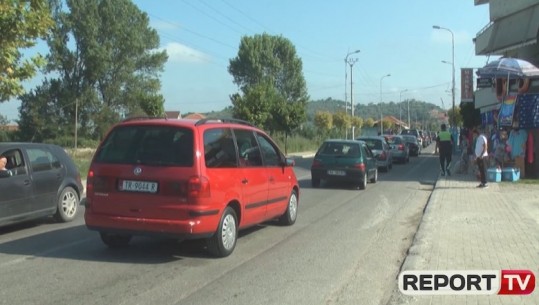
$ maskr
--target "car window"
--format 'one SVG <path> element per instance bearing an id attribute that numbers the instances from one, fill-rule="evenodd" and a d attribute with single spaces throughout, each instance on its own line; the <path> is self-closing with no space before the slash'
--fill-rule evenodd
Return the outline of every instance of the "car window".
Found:
<path id="1" fill-rule="evenodd" d="M 355 143 L 333 142 L 326 142 L 320 147 L 319 152 L 320 154 L 338 156 L 350 156 L 348 155 L 355 153 L 353 152 L 357 150 L 357 144 Z"/>
<path id="2" fill-rule="evenodd" d="M 234 133 L 236 137 L 236 141 L 239 153 L 240 166 L 245 167 L 262 166 L 263 164 L 261 154 L 255 137 L 253 131 L 249 130 L 239 129 L 234 129 Z"/>
<path id="3" fill-rule="evenodd" d="M 187 128 L 183 128 L 164 126 L 123 126 L 114 129 L 105 140 L 96 154 L 96 161 L 106 163 L 135 164 L 155 165 L 188 167 L 192 166 L 194 162 L 193 144 L 193 131 Z"/>
<path id="4" fill-rule="evenodd" d="M 50 170 L 54 168 L 58 168 L 59 160 L 49 151 L 45 149 L 39 148 L 28 148 L 27 152 L 29 159 L 33 172 L 37 172 Z"/>
<path id="5" fill-rule="evenodd" d="M 373 139 L 365 139 L 363 140 L 366 144 L 371 150 L 373 149 L 380 150 L 384 149 L 384 148 L 383 144 L 381 140 Z"/>
<path id="6" fill-rule="evenodd" d="M 257 138 L 263 153 L 264 161 L 265 165 L 268 166 L 280 166 L 281 164 L 280 160 L 281 160 L 280 154 L 276 147 L 275 147 L 271 144 L 270 140 L 266 139 L 266 137 L 259 133 L 257 133 Z"/>
<path id="7" fill-rule="evenodd" d="M 358 144 L 352 144 L 348 150 L 346 154 L 348 155 L 346 156 L 357 158 L 361 156 L 360 145 Z"/>
<path id="8" fill-rule="evenodd" d="M 18 175 L 22 175 L 27 173 L 26 169 L 26 165 L 23 157 L 22 152 L 20 149 L 12 149 L 14 150 L 10 150 L 3 152 L 1 152 L 0 155 L 6 156 L 7 160 L 6 168 L 11 171 L 11 172 L 13 176 Z"/>
<path id="9" fill-rule="evenodd" d="M 403 142 L 403 140 L 399 137 L 394 137 L 388 140 L 389 145 L 390 144 L 402 144 Z"/>
<path id="10" fill-rule="evenodd" d="M 204 155 L 206 167 L 211 168 L 233 168 L 238 166 L 238 158 L 233 136 L 232 131 L 228 128 L 216 128 L 207 130 L 204 133 Z"/>
<path id="11" fill-rule="evenodd" d="M 369 147 L 364 144 L 363 143 L 362 148 L 363 152 L 367 158 L 374 158 L 373 154 Z"/>

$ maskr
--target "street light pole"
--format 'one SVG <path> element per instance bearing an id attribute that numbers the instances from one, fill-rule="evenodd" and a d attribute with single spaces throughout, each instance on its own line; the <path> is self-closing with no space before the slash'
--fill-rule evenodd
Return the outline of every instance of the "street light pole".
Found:
<path id="1" fill-rule="evenodd" d="M 380 123 L 379 121 L 380 127 L 380 135 L 383 135 L 383 118 L 381 106 L 382 102 L 382 80 L 386 77 L 392 76 L 390 75 L 392 74 L 388 74 L 383 76 L 380 78 L 380 101 L 379 105 L 380 111 Z"/>
<path id="2" fill-rule="evenodd" d="M 359 53 L 360 51 L 359 49 L 351 52 L 349 52 L 347 53 L 344 60 L 345 66 L 345 113 L 349 113 L 347 111 L 348 104 L 347 99 L 347 71 L 348 57 L 353 54 Z"/>
<path id="3" fill-rule="evenodd" d="M 454 41 L 454 34 L 450 29 L 434 25 L 433 28 L 436 29 L 445 30 L 451 33 L 452 41 L 452 63 L 451 61 L 452 69 L 452 91 L 451 89 L 452 97 L 452 111 L 453 115 L 452 120 L 452 127 L 456 129 L 456 123 L 455 102 L 455 62 Z"/>
<path id="4" fill-rule="evenodd" d="M 355 58 L 350 58 L 348 61 L 348 63 L 350 67 L 350 73 L 351 77 L 350 82 L 350 90 L 351 110 L 351 114 L 352 118 L 354 117 L 354 113 L 353 94 L 353 66 L 357 61 L 359 59 Z M 352 139 L 355 139 L 355 126 L 352 126 Z"/>
<path id="5" fill-rule="evenodd" d="M 399 119 L 402 123 L 402 113 L 401 115 L 402 110 L 400 109 L 402 109 L 401 105 L 402 101 L 402 93 L 409 91 L 406 89 L 403 90 L 401 90 L 400 93 L 399 104 L 400 114 L 401 114 Z M 409 116 L 409 107 L 408 108 L 408 118 Z M 407 104 L 409 105 L 409 103 Z"/>

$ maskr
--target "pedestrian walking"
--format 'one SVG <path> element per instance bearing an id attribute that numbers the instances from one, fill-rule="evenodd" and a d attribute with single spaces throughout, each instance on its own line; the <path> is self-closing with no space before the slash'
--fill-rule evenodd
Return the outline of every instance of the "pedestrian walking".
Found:
<path id="1" fill-rule="evenodd" d="M 476 187 L 483 188 L 488 188 L 486 177 L 486 163 L 488 160 L 488 142 L 487 138 L 484 133 L 479 131 L 478 129 L 474 129 L 473 133 L 477 137 L 475 147 L 475 156 L 480 175 L 480 184 Z"/>
<path id="2" fill-rule="evenodd" d="M 452 154 L 452 149 L 453 143 L 451 133 L 447 129 L 446 123 L 441 125 L 441 130 L 438 134 L 436 141 L 436 146 L 438 147 L 440 164 L 441 174 L 443 177 L 447 172 L 447 175 L 451 175 L 450 167 Z"/>

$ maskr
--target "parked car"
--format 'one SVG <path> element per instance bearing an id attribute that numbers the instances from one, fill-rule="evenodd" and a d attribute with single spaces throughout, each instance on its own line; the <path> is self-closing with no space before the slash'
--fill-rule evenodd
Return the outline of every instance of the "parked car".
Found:
<path id="1" fill-rule="evenodd" d="M 386 137 L 386 139 L 391 149 L 392 154 L 393 158 L 395 161 L 399 161 L 402 163 L 408 163 L 409 161 L 409 144 L 404 140 L 403 136 L 397 135 L 391 135 Z"/>
<path id="2" fill-rule="evenodd" d="M 110 247 L 126 246 L 134 235 L 157 235 L 185 239 L 206 238 L 209 252 L 218 257 L 230 256 L 235 247 L 239 230 L 270 220 L 278 218 L 283 225 L 292 225 L 296 221 L 299 198 L 299 186 L 293 169 L 294 161 L 286 158 L 279 148 L 267 134 L 246 122 L 235 120 L 202 119 L 198 120 L 185 120 L 147 119 L 129 119 L 118 124 L 111 129 L 96 151 L 90 166 L 87 182 L 87 196 L 85 218 L 87 227 L 100 233 L 102 241 Z"/>
<path id="3" fill-rule="evenodd" d="M 418 129 L 404 129 L 401 131 L 401 135 L 412 135 L 416 137 L 417 138 L 417 142 L 419 143 L 421 147 L 424 147 L 423 138 L 422 138 Z"/>
<path id="4" fill-rule="evenodd" d="M 84 191 L 79 171 L 67 153 L 61 147 L 51 144 L 29 143 L 15 143 L 5 142 L 0 144 L 0 155 L 7 158 L 6 170 L 0 177 L 0 226 L 8 225 L 30 220 L 47 217 L 52 215 L 57 221 L 64 222 L 72 221 L 78 215 L 80 199 Z"/>
<path id="5" fill-rule="evenodd" d="M 366 136 L 357 138 L 357 140 L 364 141 L 374 154 L 377 160 L 377 166 L 384 171 L 387 172 L 392 168 L 393 160 L 392 153 L 388 143 L 384 137 L 380 136 Z"/>
<path id="6" fill-rule="evenodd" d="M 320 147 L 314 157 L 311 167 L 311 181 L 313 187 L 319 187 L 322 180 L 329 181 L 338 181 L 351 182 L 360 189 L 365 189 L 368 182 L 377 183 L 378 171 L 375 156 L 365 142 L 352 140 L 326 140 Z"/>
<path id="7" fill-rule="evenodd" d="M 410 156 L 418 156 L 420 155 L 422 150 L 422 146 L 419 142 L 417 137 L 413 135 L 402 135 L 403 140 L 408 144 L 409 148 L 409 152 Z"/>

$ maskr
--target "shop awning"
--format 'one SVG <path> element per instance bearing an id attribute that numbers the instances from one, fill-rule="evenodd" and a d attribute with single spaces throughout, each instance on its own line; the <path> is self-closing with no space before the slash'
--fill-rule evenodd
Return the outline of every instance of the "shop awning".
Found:
<path id="1" fill-rule="evenodd" d="M 496 20 L 491 26 L 493 27 L 487 47 L 480 52 L 483 54 L 501 54 L 511 50 L 520 48 L 537 43 L 539 27 L 539 4 L 529 9 L 523 10 L 500 20 Z"/>

